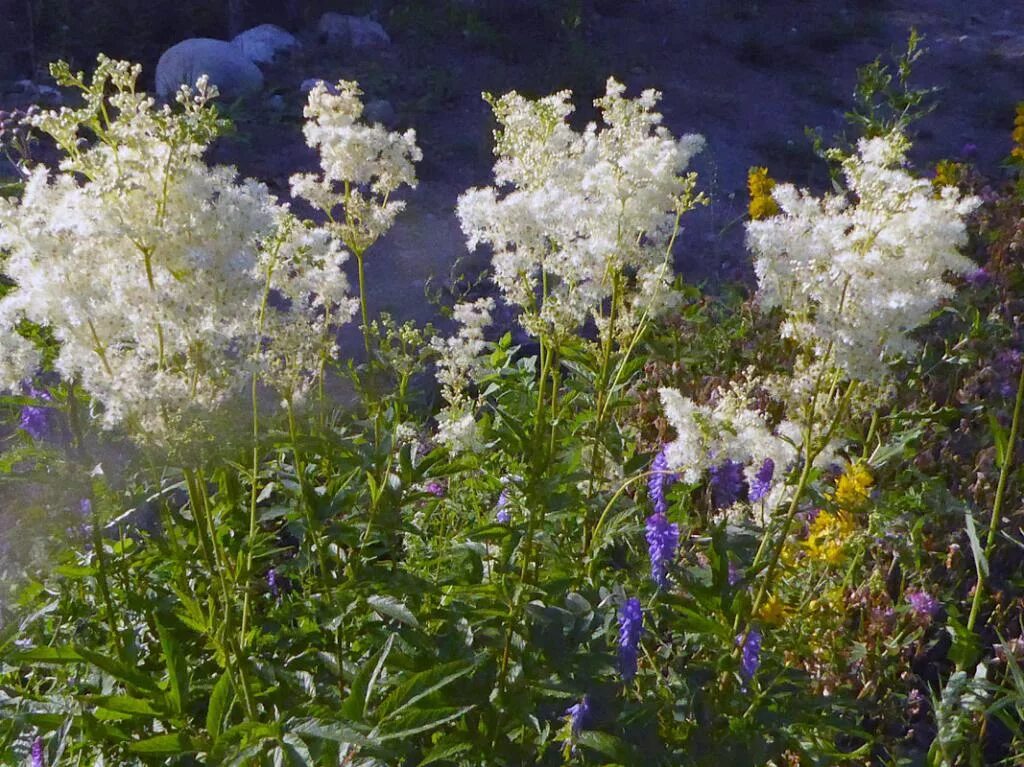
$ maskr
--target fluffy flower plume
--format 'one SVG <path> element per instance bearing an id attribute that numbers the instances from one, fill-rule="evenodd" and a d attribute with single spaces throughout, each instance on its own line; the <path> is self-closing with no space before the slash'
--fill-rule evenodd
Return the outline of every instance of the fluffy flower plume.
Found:
<path id="1" fill-rule="evenodd" d="M 590 317 L 594 318 L 603 334 L 610 329 L 601 308 L 614 295 L 617 305 L 616 335 L 631 330 L 645 311 L 653 315 L 672 305 L 670 247 L 679 215 L 694 205 L 695 175 L 683 173 L 693 155 L 703 147 L 703 138 L 691 134 L 677 141 L 661 124 L 661 115 L 653 110 L 661 95 L 650 89 L 634 100 L 624 98 L 625 87 L 611 78 L 605 96 L 594 102 L 603 114 L 604 128 L 591 124 L 581 133 L 574 132 L 565 121 L 573 110 L 568 90 L 533 102 L 514 92 L 491 101 L 498 123 L 494 187 L 469 189 L 458 201 L 458 214 L 471 249 L 484 242 L 492 247 L 494 278 L 506 300 L 522 309 L 522 325 L 532 334 L 557 337 L 572 333 Z"/>
<path id="2" fill-rule="evenodd" d="M 820 199 L 787 183 L 774 187 L 771 195 L 781 210 L 780 214 L 747 223 L 747 242 L 754 254 L 759 303 L 765 308 L 780 307 L 786 315 L 782 333 L 816 356 L 840 368 L 851 378 L 876 381 L 885 377 L 888 358 L 910 355 L 917 345 L 907 334 L 927 320 L 938 301 L 952 294 L 954 288 L 942 279 L 947 272 L 964 275 L 977 267 L 957 251 L 966 241 L 964 218 L 980 204 L 976 197 L 962 197 L 954 186 L 943 187 L 937 195 L 928 180 L 914 178 L 903 168 L 909 143 L 899 132 L 883 137 L 860 140 L 857 154 L 845 159 L 843 167 L 852 202 L 846 195 L 827 195 Z"/>
<path id="3" fill-rule="evenodd" d="M 60 347 L 54 366 L 65 380 L 76 380 L 101 406 L 104 427 L 127 426 L 142 441 L 161 445 L 201 430 L 206 419 L 244 389 L 254 375 L 289 401 L 301 396 L 322 359 L 337 353 L 328 325 L 348 321 L 354 309 L 340 265 L 346 256 L 328 232 L 301 224 L 255 180 L 238 181 L 233 168 L 205 166 L 200 157 L 218 129 L 214 111 L 205 104 L 216 93 L 202 78 L 194 91 L 184 87 L 178 96 L 183 112 L 155 108 L 153 99 L 134 90 L 139 68 L 101 57 L 82 109 L 40 113 L 33 124 L 54 138 L 66 155 L 58 172 L 40 165 L 32 171 L 20 201 L 0 200 L 0 247 L 7 255 L 0 268 L 15 287 L 0 302 L 0 383 L 9 382 L 19 366 L 34 362 L 14 330 L 23 320 L 50 328 Z M 56 66 L 53 74 L 66 86 L 76 81 L 65 66 Z M 102 140 L 86 145 L 81 134 L 96 133 Z"/>
<path id="4" fill-rule="evenodd" d="M 473 383 L 488 372 L 484 354 L 486 347 L 484 331 L 492 322 L 491 313 L 494 308 L 494 299 L 484 298 L 471 303 L 462 303 L 455 306 L 454 315 L 460 326 L 455 335 L 446 339 L 432 338 L 431 345 L 439 356 L 436 375 L 447 406 L 437 415 L 438 427 L 437 439 L 455 452 L 468 451 L 478 452 L 483 446 L 475 418 L 477 400 L 469 394 Z"/>
<path id="5" fill-rule="evenodd" d="M 783 422 L 773 430 L 761 414 L 750 407 L 750 398 L 741 385 L 735 385 L 717 393 L 712 405 L 699 405 L 672 388 L 660 389 L 661 400 L 667 418 L 678 437 L 664 448 L 669 468 L 679 471 L 686 483 L 697 483 L 705 471 L 728 461 L 747 466 L 747 483 L 755 480 L 757 471 L 766 459 L 771 459 L 773 466 L 786 467 L 797 457 L 793 439 L 800 431 L 792 422 Z M 742 478 L 736 475 L 734 484 L 741 483 Z"/>
<path id="6" fill-rule="evenodd" d="M 304 113 L 307 120 L 303 131 L 308 145 L 320 153 L 321 174 L 297 174 L 290 179 L 293 195 L 307 200 L 330 218 L 329 227 L 347 246 L 360 255 L 388 230 L 405 203 L 391 198 L 391 194 L 403 186 L 416 187 L 414 164 L 422 159 L 422 153 L 416 143 L 415 131 L 389 132 L 381 124 L 365 125 L 359 122 L 363 111 L 361 92 L 355 82 L 343 81 L 332 87 L 321 81 L 310 91 Z M 344 217 L 336 219 L 334 214 L 338 207 L 343 207 Z"/>

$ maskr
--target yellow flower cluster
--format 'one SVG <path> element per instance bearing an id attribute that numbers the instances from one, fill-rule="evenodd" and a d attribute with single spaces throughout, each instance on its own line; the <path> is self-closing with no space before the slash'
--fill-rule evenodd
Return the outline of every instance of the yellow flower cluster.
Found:
<path id="1" fill-rule="evenodd" d="M 1010 155 L 1015 158 L 1024 160 L 1024 101 L 1017 104 L 1012 137 L 1014 145 Z"/>
<path id="2" fill-rule="evenodd" d="M 838 479 L 835 493 L 832 499 L 840 509 L 847 511 L 854 511 L 865 505 L 869 498 L 869 489 L 875 481 L 865 465 L 861 463 L 849 465 L 845 472 Z"/>
<path id="3" fill-rule="evenodd" d="M 939 161 L 936 166 L 935 173 L 932 183 L 936 190 L 936 195 L 941 195 L 941 188 L 948 186 L 959 186 L 963 179 L 966 168 L 964 164 L 949 160 L 944 159 Z"/>
<path id="4" fill-rule="evenodd" d="M 804 543 L 804 547 L 810 559 L 830 565 L 839 565 L 843 561 L 847 543 L 854 533 L 856 528 L 850 515 L 842 511 L 832 512 L 821 510 L 810 525 L 807 538 Z"/>
<path id="5" fill-rule="evenodd" d="M 775 181 L 769 177 L 767 168 L 761 167 L 752 167 L 748 174 L 748 187 L 750 198 L 748 211 L 751 220 L 761 220 L 775 215 L 780 212 L 780 208 L 773 198 L 771 193 L 775 185 Z"/>

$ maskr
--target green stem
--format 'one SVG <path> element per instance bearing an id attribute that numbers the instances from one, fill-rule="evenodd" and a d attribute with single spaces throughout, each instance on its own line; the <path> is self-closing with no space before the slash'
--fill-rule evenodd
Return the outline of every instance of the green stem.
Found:
<path id="1" fill-rule="evenodd" d="M 1020 428 L 1022 405 L 1024 401 L 1024 365 L 1022 365 L 1017 390 L 1010 430 L 1000 468 L 1000 473 L 988 533 L 984 550 L 984 560 L 988 562 L 993 551 L 1010 473 L 1013 466 L 1013 458 Z M 978 618 L 985 587 L 985 579 L 981 561 L 976 561 L 977 581 L 966 630 L 973 631 Z"/>

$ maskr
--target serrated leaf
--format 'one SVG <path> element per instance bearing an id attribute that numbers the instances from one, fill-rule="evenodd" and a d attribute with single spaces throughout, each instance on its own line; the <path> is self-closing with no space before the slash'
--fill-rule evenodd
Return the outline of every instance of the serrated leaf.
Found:
<path id="1" fill-rule="evenodd" d="M 168 698 L 173 709 L 177 713 L 182 713 L 188 705 L 188 686 L 187 663 L 179 642 L 161 619 L 157 616 L 156 625 L 168 674 L 170 688 Z"/>
<path id="2" fill-rule="evenodd" d="M 376 657 L 376 662 L 372 661 L 372 655 L 358 672 L 353 680 L 348 696 L 342 705 L 342 713 L 348 719 L 354 721 L 362 721 L 365 717 L 376 681 L 380 677 L 384 664 L 393 644 L 396 635 L 391 633 Z"/>
<path id="3" fill-rule="evenodd" d="M 223 725 L 226 714 L 230 707 L 233 697 L 233 692 L 229 674 L 225 670 L 215 684 L 211 692 L 206 719 L 206 731 L 215 743 L 223 729 Z"/>
<path id="4" fill-rule="evenodd" d="M 419 622 L 415 616 L 406 605 L 395 598 L 390 596 L 375 595 L 368 597 L 367 602 L 373 610 L 383 617 L 390 618 L 417 628 L 419 627 Z"/>
<path id="5" fill-rule="evenodd" d="M 386 722 L 426 697 L 442 689 L 457 679 L 473 671 L 477 665 L 462 660 L 438 666 L 411 676 L 394 689 L 382 703 L 378 711 L 381 722 Z"/>
<path id="6" fill-rule="evenodd" d="M 187 753 L 192 753 L 202 750 L 202 745 L 198 742 L 181 733 L 165 734 L 130 743 L 127 748 L 131 753 L 154 755 L 179 755 Z"/>
<path id="7" fill-rule="evenodd" d="M 578 735 L 577 743 L 598 752 L 603 756 L 620 764 L 634 764 L 632 751 L 627 743 L 619 738 L 603 732 L 585 730 Z"/>
<path id="8" fill-rule="evenodd" d="M 969 509 L 965 510 L 966 530 L 971 546 L 973 556 L 977 566 L 984 577 L 988 577 L 989 573 L 988 562 L 978 536 L 973 516 Z"/>

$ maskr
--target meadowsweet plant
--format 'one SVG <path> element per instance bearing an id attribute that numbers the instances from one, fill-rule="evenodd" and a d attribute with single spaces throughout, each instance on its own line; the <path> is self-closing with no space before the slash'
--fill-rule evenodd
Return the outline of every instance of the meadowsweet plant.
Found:
<path id="1" fill-rule="evenodd" d="M 321 174 L 296 174 L 290 179 L 293 196 L 303 198 L 328 218 L 326 228 L 348 248 L 357 260 L 360 304 L 367 353 L 369 356 L 369 318 L 366 297 L 364 254 L 392 225 L 397 215 L 404 209 L 405 203 L 391 196 L 403 186 L 415 187 L 417 183 L 414 165 L 422 159 L 422 153 L 416 143 L 415 130 L 409 129 L 403 133 L 389 132 L 379 124 L 367 125 L 361 122 L 363 107 L 357 82 L 341 81 L 332 87 L 320 80 L 310 92 L 304 114 L 307 120 L 303 130 L 308 145 L 320 154 Z"/>
<path id="2" fill-rule="evenodd" d="M 32 121 L 66 153 L 59 168 L 33 167 L 20 201 L 0 201 L 0 248 L 4 249 L 3 272 L 16 286 L 0 300 L 0 320 L 4 333 L 0 354 L 5 384 L 33 376 L 40 361 L 21 331 L 24 322 L 49 329 L 60 349 L 52 365 L 65 381 L 79 385 L 97 406 L 103 427 L 123 426 L 142 443 L 165 445 L 203 435 L 209 417 L 247 392 L 254 377 L 289 402 L 303 397 L 324 358 L 337 354 L 327 325 L 346 322 L 354 309 L 340 265 L 347 256 L 328 231 L 301 224 L 256 181 L 239 181 L 231 168 L 208 168 L 201 155 L 218 130 L 218 120 L 207 104 L 216 92 L 203 81 L 179 93 L 180 111 L 156 107 L 151 97 L 136 91 L 139 68 L 102 58 L 90 83 L 59 64 L 53 74 L 63 85 L 79 88 L 85 100 L 82 108 L 40 112 Z"/>

